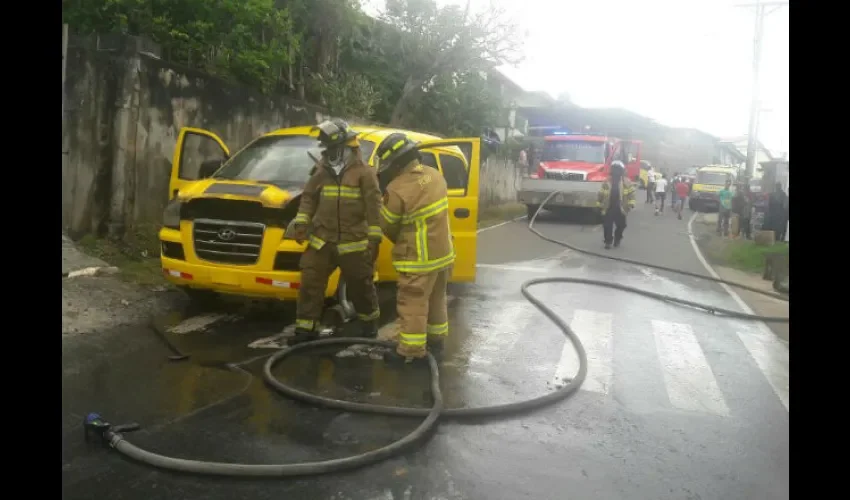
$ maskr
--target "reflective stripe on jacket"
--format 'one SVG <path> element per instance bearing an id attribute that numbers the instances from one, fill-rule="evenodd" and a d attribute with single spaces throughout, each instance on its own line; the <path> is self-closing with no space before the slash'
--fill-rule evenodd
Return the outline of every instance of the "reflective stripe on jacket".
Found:
<path id="1" fill-rule="evenodd" d="M 453 264 L 455 258 L 449 224 L 447 185 L 445 180 L 438 170 L 421 164 L 416 159 L 404 167 L 401 171 L 388 185 L 384 206 L 381 211 L 383 232 L 395 244 L 392 253 L 393 264 L 397 271 L 403 273 L 428 273 L 447 268 Z"/>
<path id="2" fill-rule="evenodd" d="M 620 193 L 621 197 L 620 210 L 625 215 L 631 210 L 635 208 L 635 185 L 623 176 L 620 182 Z M 603 182 L 599 193 L 598 194 L 597 207 L 600 208 L 602 215 L 605 215 L 610 205 L 611 187 L 611 181 L 610 178 Z"/>
<path id="3" fill-rule="evenodd" d="M 310 225 L 310 244 L 313 248 L 320 249 L 328 242 L 337 244 L 337 249 L 340 254 L 363 251 L 367 248 L 369 239 L 381 241 L 382 235 L 380 224 L 381 200 L 380 190 L 375 170 L 361 161 L 358 150 L 337 178 L 324 166 L 325 158 L 308 181 L 301 196 L 300 206 L 295 222 Z"/>

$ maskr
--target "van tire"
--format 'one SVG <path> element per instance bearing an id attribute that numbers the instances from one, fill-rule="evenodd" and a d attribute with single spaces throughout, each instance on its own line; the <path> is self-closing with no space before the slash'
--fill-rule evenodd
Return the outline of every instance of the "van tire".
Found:
<path id="1" fill-rule="evenodd" d="M 207 307 L 215 304 L 219 298 L 219 294 L 210 290 L 201 290 L 189 287 L 181 287 L 181 288 L 188 298 L 191 305 L 202 307 Z"/>
<path id="2" fill-rule="evenodd" d="M 692 211 L 698 211 L 698 206 L 696 202 L 692 199 L 689 199 L 688 204 L 689 209 Z"/>

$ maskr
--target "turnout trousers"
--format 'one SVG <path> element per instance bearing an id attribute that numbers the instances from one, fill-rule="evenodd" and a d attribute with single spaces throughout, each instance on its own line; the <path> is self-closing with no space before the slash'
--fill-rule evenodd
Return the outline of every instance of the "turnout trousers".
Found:
<path id="1" fill-rule="evenodd" d="M 446 291 L 450 269 L 445 269 L 435 272 L 419 274 L 399 273 L 397 299 L 397 312 L 399 319 L 399 333 L 397 351 L 399 355 L 409 358 L 420 358 L 426 356 L 428 343 L 442 341 L 448 334 L 447 296 Z"/>
<path id="2" fill-rule="evenodd" d="M 368 250 L 339 254 L 336 243 L 325 243 L 319 250 L 310 245 L 300 259 L 301 281 L 297 303 L 296 328 L 315 330 L 321 318 L 325 302 L 325 292 L 330 276 L 336 268 L 340 267 L 341 275 L 347 286 L 347 297 L 352 303 L 360 319 L 364 321 L 373 321 L 378 319 L 380 315 L 376 290 L 373 279 L 374 266 L 371 254 Z"/>
<path id="3" fill-rule="evenodd" d="M 627 225 L 627 217 L 621 212 L 619 208 L 613 207 L 607 211 L 603 217 L 603 240 L 605 244 L 609 244 L 613 242 L 619 243 L 622 239 Z"/>

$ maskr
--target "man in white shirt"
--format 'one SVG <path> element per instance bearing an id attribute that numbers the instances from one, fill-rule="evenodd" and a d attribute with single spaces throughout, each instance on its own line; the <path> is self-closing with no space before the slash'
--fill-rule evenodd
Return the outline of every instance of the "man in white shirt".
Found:
<path id="1" fill-rule="evenodd" d="M 646 201 L 644 202 L 648 204 L 654 202 L 654 197 L 656 178 L 656 173 L 651 165 L 647 171 Z"/>
<path id="2" fill-rule="evenodd" d="M 659 209 L 663 213 L 667 187 L 668 183 L 666 176 L 666 174 L 661 174 L 661 178 L 655 181 L 655 191 L 656 205 L 655 216 L 659 215 Z"/>

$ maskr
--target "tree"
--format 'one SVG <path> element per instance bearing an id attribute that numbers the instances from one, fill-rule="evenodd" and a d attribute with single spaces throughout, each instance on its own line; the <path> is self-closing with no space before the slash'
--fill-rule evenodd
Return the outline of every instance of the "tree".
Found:
<path id="1" fill-rule="evenodd" d="M 401 125 L 409 121 L 408 113 L 414 103 L 437 79 L 450 77 L 459 72 L 483 71 L 494 65 L 518 63 L 519 59 L 518 28 L 516 24 L 508 20 L 504 10 L 493 5 L 478 13 L 471 12 L 469 0 L 464 8 L 454 5 L 439 8 L 434 0 L 386 0 L 386 9 L 382 19 L 401 33 L 399 48 L 401 52 L 399 62 L 403 70 L 404 82 L 399 98 L 394 105 L 390 120 L 392 125 Z"/>
<path id="2" fill-rule="evenodd" d="M 63 7 L 63 21 L 71 26 L 74 31 L 82 35 L 112 33 L 149 36 L 160 45 L 167 59 L 225 77 L 230 77 L 265 91 L 270 91 L 276 86 L 281 70 L 290 64 L 292 54 L 298 52 L 300 40 L 293 28 L 293 21 L 288 10 L 276 8 L 274 0 L 220 0 L 213 2 L 206 0 L 78 0 Z"/>
<path id="3" fill-rule="evenodd" d="M 425 130 L 432 130 L 451 136 L 460 136 L 479 135 L 483 126 L 493 124 L 501 110 L 501 104 L 498 96 L 494 94 L 483 76 L 476 70 L 437 77 L 419 99 L 411 103 L 411 115 L 416 117 L 416 127 Z"/>

